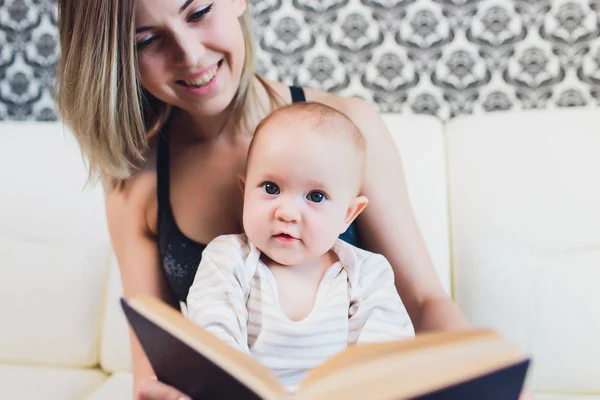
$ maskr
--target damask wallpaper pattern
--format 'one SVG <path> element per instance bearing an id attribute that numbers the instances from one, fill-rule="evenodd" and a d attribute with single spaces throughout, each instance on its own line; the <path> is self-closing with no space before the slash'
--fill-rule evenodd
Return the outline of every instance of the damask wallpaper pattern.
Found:
<path id="1" fill-rule="evenodd" d="M 445 120 L 461 114 L 511 109 L 542 108 L 600 105 L 600 0 L 251 0 L 251 5 L 258 47 L 257 68 L 264 76 L 293 84 L 318 88 L 340 94 L 362 97 L 378 107 L 382 112 L 431 114 Z M 52 88 L 58 54 L 56 0 L 0 0 L 0 119 L 27 120 L 56 120 L 52 97 Z"/>

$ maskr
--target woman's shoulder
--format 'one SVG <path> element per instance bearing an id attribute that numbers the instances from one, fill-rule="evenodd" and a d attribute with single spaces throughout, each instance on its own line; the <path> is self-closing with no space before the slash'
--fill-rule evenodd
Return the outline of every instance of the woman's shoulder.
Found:
<path id="1" fill-rule="evenodd" d="M 383 124 L 383 120 L 377 109 L 371 104 L 363 99 L 356 97 L 349 97 L 337 95 L 320 90 L 309 88 L 303 88 L 308 101 L 313 101 L 321 103 L 331 107 L 343 113 L 351 119 L 363 132 L 364 135 L 368 135 L 373 131 L 372 127 Z"/>
<path id="2" fill-rule="evenodd" d="M 349 97 L 341 96 L 317 89 L 306 87 L 302 87 L 307 101 L 312 101 L 321 103 L 336 109 L 350 116 L 357 115 L 361 118 L 377 117 L 379 115 L 376 109 L 368 102 L 358 97 Z M 284 103 L 289 103 L 292 101 L 290 88 L 291 87 L 281 82 L 264 79 L 275 93 L 282 99 Z"/>
<path id="3" fill-rule="evenodd" d="M 351 119 L 362 132 L 368 142 L 377 142 L 381 139 L 389 135 L 386 126 L 380 113 L 372 104 L 361 98 L 341 96 L 321 90 L 307 87 L 303 87 L 305 95 L 307 101 L 312 101 L 321 103 L 331 107 L 343 113 Z M 281 82 L 267 81 L 271 88 L 287 103 L 291 102 L 291 96 L 289 87 Z"/>
<path id="4" fill-rule="evenodd" d="M 156 146 L 155 142 L 151 142 L 146 155 L 144 164 L 139 168 L 133 172 L 131 176 L 114 187 L 106 183 L 103 184 L 104 188 L 107 213 L 109 218 L 121 219 L 124 214 L 130 215 L 124 220 L 129 221 L 134 220 L 140 224 L 144 224 L 152 232 L 156 232 L 157 214 L 158 205 L 157 196 Z"/>

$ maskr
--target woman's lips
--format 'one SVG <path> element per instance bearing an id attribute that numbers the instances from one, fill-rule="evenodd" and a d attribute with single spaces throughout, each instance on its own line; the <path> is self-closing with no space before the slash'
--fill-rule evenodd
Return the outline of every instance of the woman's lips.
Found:
<path id="1" fill-rule="evenodd" d="M 208 85 L 216 76 L 220 67 L 222 60 L 210 67 L 206 68 L 202 71 L 187 78 L 182 80 L 178 80 L 175 82 L 186 87 L 199 88 Z"/>

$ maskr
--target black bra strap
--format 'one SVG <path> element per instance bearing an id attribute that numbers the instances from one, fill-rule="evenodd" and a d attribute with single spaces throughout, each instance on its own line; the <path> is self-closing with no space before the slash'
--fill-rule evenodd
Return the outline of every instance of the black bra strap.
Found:
<path id="1" fill-rule="evenodd" d="M 305 94 L 303 88 L 295 86 L 290 86 L 290 90 L 292 99 L 292 102 L 305 102 L 306 100 Z"/>
<path id="2" fill-rule="evenodd" d="M 170 193 L 169 170 L 169 138 L 164 128 L 159 133 L 157 148 L 157 181 L 158 203 L 159 216 L 163 210 L 164 211 L 170 209 L 170 198 L 169 191 Z"/>

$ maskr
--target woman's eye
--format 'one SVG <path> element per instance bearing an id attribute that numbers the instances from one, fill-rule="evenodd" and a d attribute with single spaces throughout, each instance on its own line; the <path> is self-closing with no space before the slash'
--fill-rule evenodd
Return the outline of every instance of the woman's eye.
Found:
<path id="1" fill-rule="evenodd" d="M 138 51 L 142 50 L 147 47 L 159 37 L 156 36 L 152 36 L 136 44 L 136 50 Z"/>
<path id="2" fill-rule="evenodd" d="M 191 14 L 189 18 L 188 17 L 189 21 L 198 21 L 202 19 L 206 14 L 210 12 L 212 8 L 214 3 L 211 3 L 205 7 Z"/>
<path id="3" fill-rule="evenodd" d="M 319 191 L 313 191 L 308 194 L 307 197 L 308 200 L 315 203 L 319 203 L 325 200 L 326 198 L 325 194 Z"/>
<path id="4" fill-rule="evenodd" d="M 266 182 L 262 184 L 262 187 L 265 192 L 266 193 L 270 195 L 275 195 L 279 194 L 280 191 L 278 186 L 275 183 L 271 182 Z"/>

